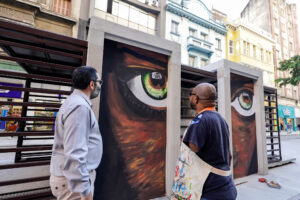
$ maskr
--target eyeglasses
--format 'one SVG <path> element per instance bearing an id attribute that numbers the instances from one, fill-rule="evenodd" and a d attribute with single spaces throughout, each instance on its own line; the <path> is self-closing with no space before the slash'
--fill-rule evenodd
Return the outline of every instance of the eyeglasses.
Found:
<path id="1" fill-rule="evenodd" d="M 103 84 L 103 80 L 96 80 L 93 82 L 99 82 L 100 86 L 101 85 Z"/>

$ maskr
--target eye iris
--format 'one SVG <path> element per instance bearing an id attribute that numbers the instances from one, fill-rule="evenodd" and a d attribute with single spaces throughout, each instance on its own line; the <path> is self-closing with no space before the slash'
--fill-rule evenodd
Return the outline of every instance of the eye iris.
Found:
<path id="1" fill-rule="evenodd" d="M 239 98 L 239 102 L 241 106 L 241 107 L 247 110 L 249 110 L 252 106 L 252 100 L 249 94 L 245 92 L 242 92 L 239 97 L 238 100 Z"/>
<path id="2" fill-rule="evenodd" d="M 142 80 L 143 86 L 147 94 L 151 97 L 157 99 L 162 99 L 166 97 L 167 91 L 166 79 L 165 79 L 164 75 L 158 72 L 150 72 L 152 73 L 147 73 L 142 76 Z"/>

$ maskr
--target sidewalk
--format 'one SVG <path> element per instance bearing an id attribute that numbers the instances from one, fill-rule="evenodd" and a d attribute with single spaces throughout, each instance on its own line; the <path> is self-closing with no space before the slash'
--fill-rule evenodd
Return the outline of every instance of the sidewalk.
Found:
<path id="1" fill-rule="evenodd" d="M 300 200 L 300 136 L 296 135 L 283 136 L 281 140 L 281 144 L 283 160 L 291 159 L 292 158 L 296 158 L 295 162 L 282 166 L 270 169 L 269 170 L 269 174 L 266 176 L 261 176 L 257 174 L 234 180 L 237 185 L 238 195 L 238 200 Z M 273 180 L 280 183 L 282 187 L 281 189 L 274 189 L 267 186 L 266 183 L 262 183 L 258 182 L 258 178 L 260 178 L 263 177 L 269 180 Z"/>
<path id="2" fill-rule="evenodd" d="M 285 131 L 281 131 L 280 134 L 282 136 L 300 136 L 300 131 L 294 131 L 290 133 L 289 133 Z"/>

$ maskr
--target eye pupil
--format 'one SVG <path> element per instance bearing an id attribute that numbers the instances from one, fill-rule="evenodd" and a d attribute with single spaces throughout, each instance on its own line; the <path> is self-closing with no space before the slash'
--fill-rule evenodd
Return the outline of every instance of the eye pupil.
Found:
<path id="1" fill-rule="evenodd" d="M 166 81 L 167 83 L 165 76 L 159 72 L 150 72 L 152 73 L 147 73 L 142 76 L 142 81 L 145 92 L 152 98 L 157 99 L 162 99 L 166 98 L 167 90 L 167 86 Z"/>
<path id="2" fill-rule="evenodd" d="M 151 84 L 153 87 L 158 89 L 161 88 L 165 86 L 165 80 L 161 73 L 157 72 L 152 72 L 151 75 L 151 79 L 150 77 Z"/>
<path id="3" fill-rule="evenodd" d="M 249 94 L 243 93 L 242 96 L 244 102 L 246 103 L 250 103 L 250 98 Z"/>

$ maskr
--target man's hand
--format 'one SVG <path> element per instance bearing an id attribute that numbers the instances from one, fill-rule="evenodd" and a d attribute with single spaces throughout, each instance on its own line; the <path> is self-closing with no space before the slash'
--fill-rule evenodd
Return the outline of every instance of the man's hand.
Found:
<path id="1" fill-rule="evenodd" d="M 190 149 L 196 153 L 199 151 L 196 145 L 192 143 L 189 143 L 189 145 Z"/>
<path id="2" fill-rule="evenodd" d="M 91 191 L 88 196 L 83 196 L 82 195 L 81 200 L 93 200 L 93 197 Z"/>

